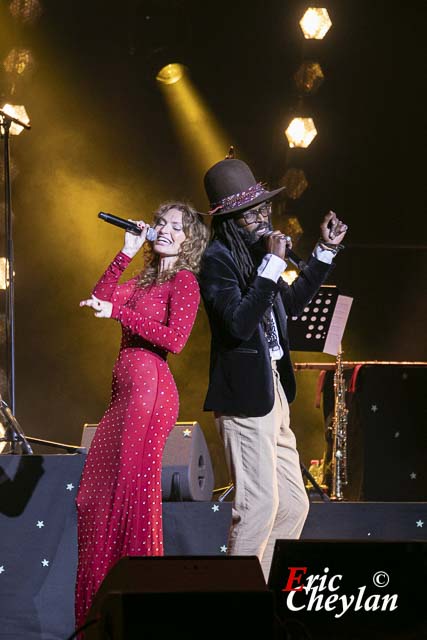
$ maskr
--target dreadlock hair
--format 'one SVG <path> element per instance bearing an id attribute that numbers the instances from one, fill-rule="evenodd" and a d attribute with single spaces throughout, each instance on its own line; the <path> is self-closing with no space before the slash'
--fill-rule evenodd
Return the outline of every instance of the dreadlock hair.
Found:
<path id="1" fill-rule="evenodd" d="M 212 224 L 212 239 L 219 239 L 225 244 L 230 251 L 238 267 L 242 285 L 246 287 L 252 278 L 255 270 L 255 266 L 251 255 L 233 215 L 219 215 L 213 217 Z"/>

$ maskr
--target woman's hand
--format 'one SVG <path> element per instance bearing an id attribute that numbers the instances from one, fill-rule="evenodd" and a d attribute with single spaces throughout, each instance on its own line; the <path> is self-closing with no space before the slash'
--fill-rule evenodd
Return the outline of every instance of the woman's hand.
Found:
<path id="1" fill-rule="evenodd" d="M 332 211 L 329 211 L 324 218 L 320 226 L 321 232 L 321 239 L 326 243 L 339 246 L 344 238 L 348 229 L 347 225 L 337 218 L 336 213 Z"/>
<path id="2" fill-rule="evenodd" d="M 122 250 L 128 257 L 133 258 L 138 252 L 141 248 L 145 242 L 147 232 L 149 225 L 141 221 L 128 220 L 134 223 L 142 230 L 141 234 L 137 235 L 131 232 L 127 231 L 125 234 L 125 239 L 124 246 Z"/>
<path id="3" fill-rule="evenodd" d="M 95 311 L 95 317 L 102 318 L 110 318 L 112 313 L 112 303 L 108 301 L 104 301 L 99 299 L 92 295 L 90 299 L 84 300 L 80 302 L 80 307 L 85 306 L 92 307 Z"/>

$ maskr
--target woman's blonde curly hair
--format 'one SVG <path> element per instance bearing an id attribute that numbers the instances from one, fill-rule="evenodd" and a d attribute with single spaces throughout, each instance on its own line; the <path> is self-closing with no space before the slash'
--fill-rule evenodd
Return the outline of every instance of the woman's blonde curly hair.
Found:
<path id="1" fill-rule="evenodd" d="M 173 278 L 180 270 L 185 269 L 190 271 L 195 274 L 199 273 L 201 257 L 207 245 L 209 233 L 207 227 L 202 220 L 201 216 L 189 203 L 172 201 L 161 204 L 154 214 L 154 222 L 172 209 L 177 209 L 182 212 L 182 216 L 183 230 L 186 237 L 181 246 L 179 255 L 177 260 L 171 269 L 163 272 L 159 273 L 159 268 L 160 256 L 153 251 L 151 243 L 146 242 L 144 246 L 145 252 L 145 266 L 139 278 L 138 285 L 144 287 L 156 284 L 160 284 Z"/>

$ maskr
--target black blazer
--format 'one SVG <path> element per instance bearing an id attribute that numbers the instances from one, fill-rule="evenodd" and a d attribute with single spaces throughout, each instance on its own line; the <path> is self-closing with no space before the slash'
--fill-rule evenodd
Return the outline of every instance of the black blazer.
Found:
<path id="1" fill-rule="evenodd" d="M 213 240 L 204 254 L 199 278 L 201 291 L 211 328 L 210 378 L 204 409 L 229 415 L 262 416 L 270 412 L 274 402 L 274 391 L 270 355 L 262 323 L 264 313 L 273 303 L 277 320 L 280 342 L 285 355 L 277 363 L 282 384 L 289 402 L 293 401 L 296 391 L 295 379 L 290 356 L 287 332 L 287 315 L 298 316 L 314 295 L 331 270 L 332 266 L 311 257 L 292 285 L 288 285 L 280 277 L 278 283 L 256 275 L 249 287 L 243 292 L 240 284 L 237 266 L 228 248 L 220 240 Z"/>

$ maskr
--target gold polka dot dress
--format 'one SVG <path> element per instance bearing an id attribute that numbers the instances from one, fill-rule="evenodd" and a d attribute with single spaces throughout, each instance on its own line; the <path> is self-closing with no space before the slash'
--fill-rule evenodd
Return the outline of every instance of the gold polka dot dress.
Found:
<path id="1" fill-rule="evenodd" d="M 95 297 L 113 302 L 112 317 L 122 324 L 122 339 L 119 354 L 113 370 L 111 401 L 96 431 L 82 475 L 77 498 L 78 520 L 78 550 L 79 556 L 76 589 L 76 625 L 82 625 L 98 588 L 108 571 L 123 556 L 158 556 L 163 555 L 161 489 L 161 464 L 165 442 L 177 419 L 179 406 L 177 389 L 166 361 L 167 352 L 179 353 L 185 345 L 195 320 L 200 298 L 197 280 L 191 272 L 184 270 L 178 272 L 170 281 L 144 288 L 138 286 L 136 278 L 119 285 L 119 279 L 131 259 L 119 252 L 93 290 Z"/>

